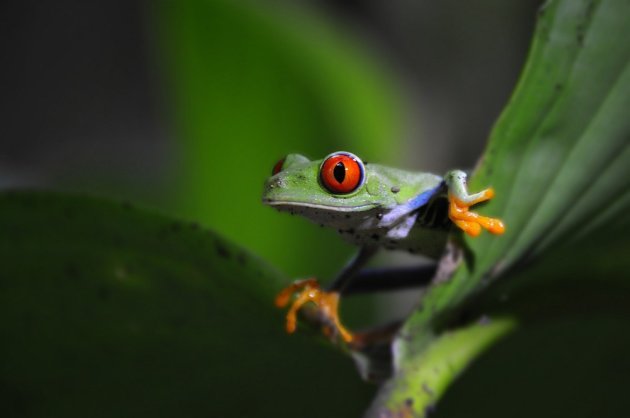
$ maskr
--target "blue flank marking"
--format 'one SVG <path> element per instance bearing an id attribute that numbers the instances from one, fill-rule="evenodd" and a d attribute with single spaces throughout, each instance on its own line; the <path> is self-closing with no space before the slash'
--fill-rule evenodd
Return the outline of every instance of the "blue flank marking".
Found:
<path id="1" fill-rule="evenodd" d="M 399 222 L 403 219 L 403 217 L 411 213 L 421 207 L 427 204 L 427 203 L 443 186 L 445 182 L 441 182 L 439 185 L 432 189 L 427 190 L 403 204 L 395 206 L 394 208 L 384 215 L 379 223 L 379 227 L 387 227 Z"/>
<path id="2" fill-rule="evenodd" d="M 411 211 L 415 210 L 425 205 L 430 199 L 432 197 L 436 194 L 443 185 L 441 182 L 440 184 L 433 189 L 426 190 L 406 203 L 405 206 Z"/>

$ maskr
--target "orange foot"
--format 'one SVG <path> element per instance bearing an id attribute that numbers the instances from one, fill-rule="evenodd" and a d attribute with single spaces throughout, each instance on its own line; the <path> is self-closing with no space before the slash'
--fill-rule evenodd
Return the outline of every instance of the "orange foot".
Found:
<path id="1" fill-rule="evenodd" d="M 469 207 L 481 202 L 491 199 L 494 195 L 494 190 L 490 188 L 480 193 L 478 198 L 474 199 L 469 202 L 465 202 L 459 199 L 455 195 L 449 193 L 449 218 L 461 229 L 469 235 L 475 237 L 479 235 L 482 227 L 494 234 L 503 234 L 505 230 L 505 226 L 500 219 L 485 217 L 473 212 L 469 212 Z"/>
<path id="2" fill-rule="evenodd" d="M 276 296 L 275 305 L 280 308 L 285 307 L 289 302 L 293 294 L 298 293 L 286 315 L 286 331 L 291 334 L 295 331 L 297 324 L 297 313 L 303 305 L 308 302 L 312 302 L 319 308 L 319 312 L 324 321 L 330 325 L 341 337 L 346 343 L 350 343 L 353 339 L 353 335 L 341 324 L 338 314 L 339 292 L 326 292 L 322 290 L 314 277 L 309 279 L 298 280 L 285 288 Z M 325 328 L 325 332 L 327 335 L 331 333 L 331 329 Z"/>

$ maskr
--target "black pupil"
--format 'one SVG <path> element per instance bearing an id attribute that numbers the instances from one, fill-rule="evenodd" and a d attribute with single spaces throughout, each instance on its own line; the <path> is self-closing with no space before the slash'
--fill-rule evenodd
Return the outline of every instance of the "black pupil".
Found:
<path id="1" fill-rule="evenodd" d="M 344 181 L 346 173 L 346 169 L 344 164 L 342 162 L 338 162 L 335 166 L 334 171 L 333 169 L 333 174 L 335 178 L 340 184 Z"/>

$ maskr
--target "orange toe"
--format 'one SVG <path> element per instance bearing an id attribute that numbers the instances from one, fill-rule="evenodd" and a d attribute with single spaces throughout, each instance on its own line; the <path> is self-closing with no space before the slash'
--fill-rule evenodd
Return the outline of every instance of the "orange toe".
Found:
<path id="1" fill-rule="evenodd" d="M 449 195 L 449 218 L 461 229 L 467 234 L 473 237 L 480 235 L 482 228 L 487 230 L 493 234 L 503 234 L 505 231 L 505 226 L 500 219 L 485 217 L 469 210 L 469 207 L 480 201 L 488 200 L 494 196 L 494 190 L 490 188 L 484 191 L 483 197 L 474 202 L 468 204 L 456 198 L 455 196 Z"/>

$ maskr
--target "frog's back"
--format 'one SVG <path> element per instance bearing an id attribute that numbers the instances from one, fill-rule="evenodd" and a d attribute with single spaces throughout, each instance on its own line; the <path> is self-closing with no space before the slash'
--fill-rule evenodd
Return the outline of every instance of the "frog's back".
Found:
<path id="1" fill-rule="evenodd" d="M 423 172 L 415 172 L 374 164 L 366 164 L 367 178 L 366 185 L 371 195 L 380 196 L 385 202 L 389 196 L 398 204 L 402 204 L 414 198 L 428 190 L 434 190 L 443 184 L 443 177 L 431 173 Z"/>

